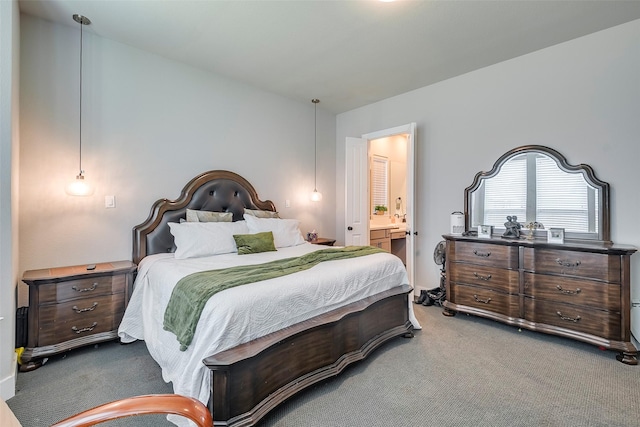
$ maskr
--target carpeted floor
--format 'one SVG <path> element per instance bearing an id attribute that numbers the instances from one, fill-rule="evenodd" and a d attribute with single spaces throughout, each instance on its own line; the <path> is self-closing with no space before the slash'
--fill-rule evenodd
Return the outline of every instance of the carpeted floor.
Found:
<path id="1" fill-rule="evenodd" d="M 614 352 L 605 352 L 591 345 L 515 328 L 484 319 L 463 315 L 452 318 L 442 316 L 440 308 L 416 305 L 416 314 L 423 327 L 413 339 L 397 338 L 379 348 L 367 360 L 349 367 L 342 375 L 314 386 L 278 407 L 261 422 L 261 427 L 394 426 L 489 426 L 493 427 L 572 426 L 636 426 L 640 424 L 640 366 L 627 366 L 616 361 Z M 171 392 L 171 386 L 162 381 L 159 369 L 147 353 L 144 343 L 121 345 L 115 342 L 69 352 L 65 356 L 55 357 L 37 371 L 19 374 L 17 394 L 7 402 L 25 427 L 46 426 L 71 414 L 104 402 L 138 394 Z M 105 423 L 104 426 L 171 426 L 162 416 L 146 416 Z"/>

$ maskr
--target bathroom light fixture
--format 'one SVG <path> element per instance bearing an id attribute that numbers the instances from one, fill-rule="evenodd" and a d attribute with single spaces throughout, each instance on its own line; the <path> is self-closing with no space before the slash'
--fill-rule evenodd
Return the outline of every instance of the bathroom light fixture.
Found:
<path id="1" fill-rule="evenodd" d="M 75 179 L 65 187 L 65 191 L 68 195 L 77 196 L 88 196 L 93 194 L 94 189 L 85 179 L 84 172 L 82 168 L 82 63 L 83 57 L 82 53 L 83 41 L 83 26 L 92 23 L 86 16 L 75 14 L 73 16 L 74 21 L 80 24 L 80 63 L 79 84 L 80 88 L 79 93 L 79 161 L 79 172 Z"/>
<path id="2" fill-rule="evenodd" d="M 314 105 L 314 190 L 310 196 L 311 201 L 318 202 L 322 200 L 322 193 L 318 192 L 317 187 L 317 104 L 320 102 L 319 99 L 312 99 L 311 101 Z"/>

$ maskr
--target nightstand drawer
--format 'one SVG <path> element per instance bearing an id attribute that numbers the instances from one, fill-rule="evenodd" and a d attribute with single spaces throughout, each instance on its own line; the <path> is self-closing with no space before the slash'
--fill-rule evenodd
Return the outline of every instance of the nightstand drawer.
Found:
<path id="1" fill-rule="evenodd" d="M 124 292 L 125 284 L 125 275 L 114 276 L 92 277 L 63 282 L 41 285 L 39 293 L 40 299 L 40 304 L 62 302 L 73 299 L 92 297 L 100 295 L 105 295 Z"/>
<path id="2" fill-rule="evenodd" d="M 115 315 L 110 315 L 104 318 L 98 319 L 84 319 L 73 322 L 68 322 L 58 325 L 54 328 L 49 328 L 41 331 L 39 336 L 40 346 L 58 345 L 67 341 L 100 333 L 109 332 L 115 329 L 113 324 L 121 322 L 122 317 L 122 313 Z"/>

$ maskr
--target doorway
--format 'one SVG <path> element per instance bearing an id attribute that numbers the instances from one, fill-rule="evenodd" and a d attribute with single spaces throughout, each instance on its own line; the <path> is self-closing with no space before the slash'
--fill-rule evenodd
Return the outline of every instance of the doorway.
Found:
<path id="1" fill-rule="evenodd" d="M 396 236 L 393 248 L 389 245 L 389 251 L 403 252 L 410 284 L 414 284 L 415 264 L 414 239 L 417 234 L 415 227 L 415 147 L 416 123 L 364 134 L 361 138 L 346 138 L 345 175 L 345 187 L 346 193 L 344 242 L 348 245 L 370 245 L 372 230 L 378 236 L 380 230 L 388 230 L 390 235 Z M 374 197 L 372 193 L 372 161 L 374 154 L 378 159 L 378 169 L 386 157 L 386 182 L 382 191 Z M 374 213 L 378 205 L 385 205 L 386 210 L 379 216 Z M 399 158 L 397 152 L 403 152 L 404 162 Z M 401 243 L 400 235 L 404 230 L 404 238 Z M 384 187 L 387 191 L 385 196 Z M 403 173 L 398 172 L 403 169 Z"/>

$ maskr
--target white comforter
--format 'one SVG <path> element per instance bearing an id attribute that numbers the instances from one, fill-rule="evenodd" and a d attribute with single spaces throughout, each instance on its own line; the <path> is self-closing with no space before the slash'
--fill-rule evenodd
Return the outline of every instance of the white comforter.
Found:
<path id="1" fill-rule="evenodd" d="M 408 282 L 406 271 L 400 259 L 387 253 L 321 263 L 308 270 L 279 278 L 249 284 L 225 290 L 214 295 L 205 306 L 192 342 L 186 351 L 179 351 L 180 346 L 174 334 L 163 329 L 164 312 L 173 288 L 180 278 L 195 272 L 239 265 L 256 264 L 306 254 L 327 247 L 307 243 L 293 247 L 281 248 L 277 251 L 248 255 L 226 254 L 200 258 L 176 260 L 172 254 L 160 254 L 148 256 L 140 263 L 133 293 L 118 332 L 122 342 L 144 340 L 151 355 L 161 367 L 164 381 L 172 382 L 175 393 L 194 397 L 206 404 L 209 398 L 210 380 L 208 370 L 202 361 L 205 357 L 273 332 L 331 310 Z M 416 329 L 420 328 L 409 303 L 410 319 Z"/>

